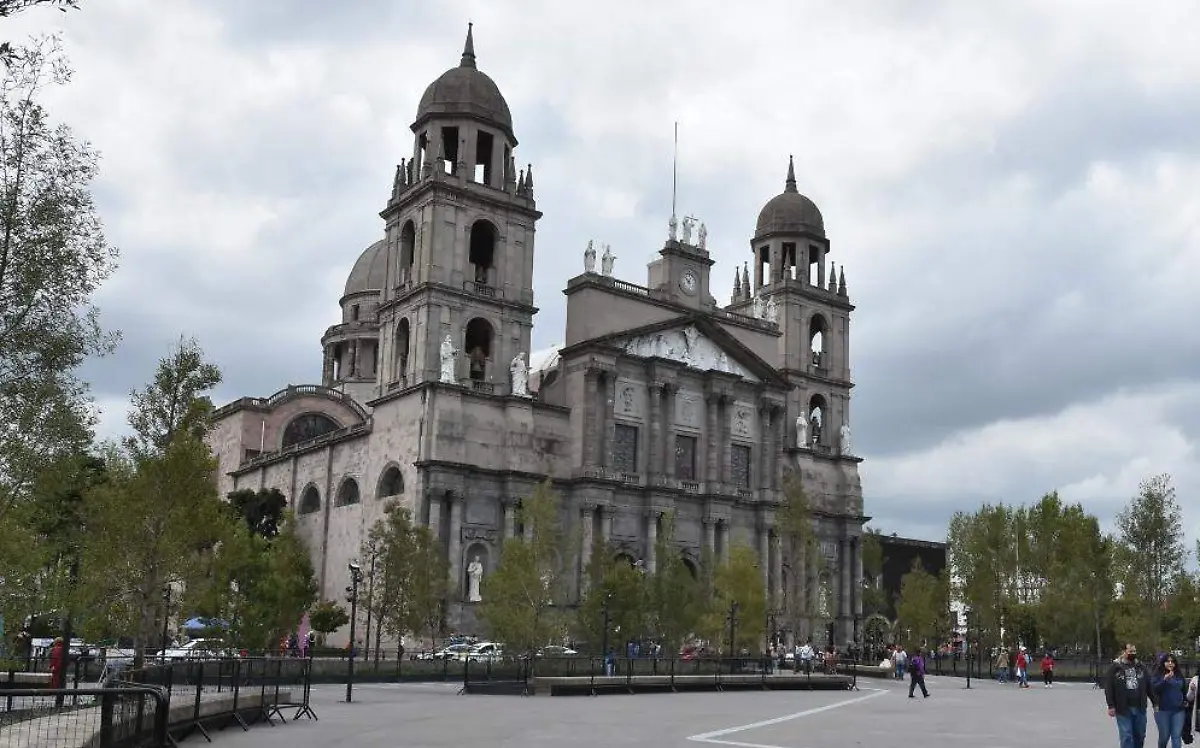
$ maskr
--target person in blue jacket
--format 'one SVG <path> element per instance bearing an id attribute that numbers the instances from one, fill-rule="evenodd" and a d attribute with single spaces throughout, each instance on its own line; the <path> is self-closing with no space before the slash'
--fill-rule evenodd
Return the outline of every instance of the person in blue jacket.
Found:
<path id="1" fill-rule="evenodd" d="M 1181 677 L 1175 655 L 1167 654 L 1163 659 L 1160 673 L 1153 679 L 1152 686 L 1157 707 L 1155 714 L 1155 721 L 1158 733 L 1158 748 L 1167 748 L 1169 740 L 1172 748 L 1181 748 L 1185 715 L 1188 704 L 1186 698 L 1187 681 Z"/>

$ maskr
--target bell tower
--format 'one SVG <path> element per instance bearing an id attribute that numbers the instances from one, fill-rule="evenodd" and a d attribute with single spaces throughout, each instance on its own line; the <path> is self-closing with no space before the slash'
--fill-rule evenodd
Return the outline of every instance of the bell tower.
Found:
<path id="1" fill-rule="evenodd" d="M 477 67 L 472 29 L 470 25 L 459 65 L 445 72 L 425 89 L 411 129 L 414 135 L 412 154 L 396 168 L 391 194 L 381 216 L 385 221 L 389 267 L 380 312 L 380 395 L 442 378 L 440 350 L 447 335 L 457 354 L 453 381 L 487 393 L 508 394 L 509 363 L 519 351 L 528 354 L 533 316 L 533 271 L 535 223 L 542 214 L 535 209 L 533 168 L 516 169 L 516 139 L 508 106 L 493 80 Z"/>

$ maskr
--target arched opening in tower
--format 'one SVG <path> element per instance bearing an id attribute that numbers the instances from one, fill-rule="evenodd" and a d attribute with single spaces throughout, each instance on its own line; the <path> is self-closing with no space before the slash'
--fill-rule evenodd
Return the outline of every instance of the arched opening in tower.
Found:
<path id="1" fill-rule="evenodd" d="M 457 127 L 448 126 L 442 128 L 441 152 L 442 168 L 445 174 L 456 175 L 459 156 L 459 131 Z"/>
<path id="2" fill-rule="evenodd" d="M 404 381 L 407 375 L 410 346 L 410 324 L 407 318 L 402 318 L 397 328 L 396 343 L 395 377 L 397 381 Z"/>
<path id="3" fill-rule="evenodd" d="M 476 183 L 494 187 L 500 186 L 492 182 L 493 169 L 492 165 L 494 141 L 493 134 L 481 130 L 477 132 L 476 145 L 476 151 L 473 178 Z"/>
<path id="4" fill-rule="evenodd" d="M 809 284 L 820 288 L 824 288 L 824 264 L 821 249 L 815 245 L 811 245 L 809 249 L 808 278 Z"/>
<path id="5" fill-rule="evenodd" d="M 797 247 L 796 243 L 792 242 L 786 242 L 782 244 L 783 278 L 791 280 L 799 280 Z"/>
<path id="6" fill-rule="evenodd" d="M 812 364 L 820 368 L 825 368 L 826 359 L 825 352 L 827 328 L 824 318 L 820 314 L 815 314 L 810 318 L 809 331 L 809 346 Z"/>
<path id="7" fill-rule="evenodd" d="M 770 283 L 770 246 L 761 246 L 756 253 L 757 256 L 754 291 L 757 292 L 764 285 Z"/>
<path id="8" fill-rule="evenodd" d="M 415 255 L 415 227 L 411 220 L 405 223 L 401 230 L 400 237 L 400 257 L 399 262 L 400 276 L 399 281 L 401 285 L 411 281 Z"/>
<path id="9" fill-rule="evenodd" d="M 467 352 L 470 370 L 469 378 L 475 381 L 486 381 L 487 367 L 492 355 L 493 329 L 490 323 L 482 318 L 474 318 L 468 322 L 465 331 L 463 349 Z"/>
<path id="10" fill-rule="evenodd" d="M 475 222 L 472 226 L 470 234 L 469 261 L 473 267 L 475 284 L 490 287 L 495 257 L 495 248 L 497 236 L 494 226 L 488 221 L 481 220 Z"/>
<path id="11" fill-rule="evenodd" d="M 809 408 L 809 416 L 808 416 L 810 439 L 813 444 L 819 444 L 823 443 L 823 435 L 825 424 L 827 405 L 825 399 L 819 394 L 814 396 L 810 399 Z"/>

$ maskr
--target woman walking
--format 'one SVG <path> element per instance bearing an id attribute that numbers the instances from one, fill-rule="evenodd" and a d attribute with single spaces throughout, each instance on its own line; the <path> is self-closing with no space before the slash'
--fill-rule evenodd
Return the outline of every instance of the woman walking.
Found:
<path id="1" fill-rule="evenodd" d="M 1152 680 L 1152 689 L 1157 707 L 1155 718 L 1158 734 L 1158 748 L 1167 748 L 1169 740 L 1172 748 L 1181 748 L 1185 713 L 1187 705 L 1187 684 L 1180 676 L 1175 655 L 1167 654 L 1162 663 L 1162 671 Z"/>
<path id="2" fill-rule="evenodd" d="M 1045 688 L 1049 688 L 1053 686 L 1054 659 L 1048 649 L 1041 660 L 1041 669 Z"/>

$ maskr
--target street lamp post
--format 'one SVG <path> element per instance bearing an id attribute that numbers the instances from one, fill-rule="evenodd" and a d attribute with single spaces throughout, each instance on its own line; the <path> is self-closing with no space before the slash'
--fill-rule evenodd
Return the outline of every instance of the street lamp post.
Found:
<path id="1" fill-rule="evenodd" d="M 360 565 L 355 562 L 351 562 L 347 565 L 351 575 L 351 586 L 346 588 L 351 605 L 350 626 L 350 638 L 348 668 L 348 675 L 346 689 L 346 703 L 352 702 L 352 695 L 354 675 L 355 655 L 355 640 L 358 594 L 358 587 L 362 580 L 362 570 Z"/>
<path id="2" fill-rule="evenodd" d="M 169 584 L 164 587 L 163 594 L 163 619 L 161 636 L 160 661 L 165 664 L 166 660 L 166 655 L 168 635 L 168 624 L 171 596 L 171 588 Z"/>
<path id="3" fill-rule="evenodd" d="M 609 671 L 609 633 L 611 625 L 611 621 L 610 602 L 613 594 L 609 592 L 604 595 L 602 602 L 603 629 L 602 638 L 602 662 L 603 670 L 606 676 L 612 675 Z"/>
<path id="4" fill-rule="evenodd" d="M 730 609 L 730 654 L 731 658 L 737 656 L 736 651 L 736 638 L 737 616 L 739 605 L 738 601 L 734 600 L 731 604 Z"/>
<path id="5" fill-rule="evenodd" d="M 966 635 L 964 645 L 964 653 L 966 661 L 966 688 L 971 690 L 971 667 L 973 656 L 973 651 L 971 647 L 971 621 L 972 617 L 970 609 L 965 609 L 964 614 L 966 625 Z"/>

